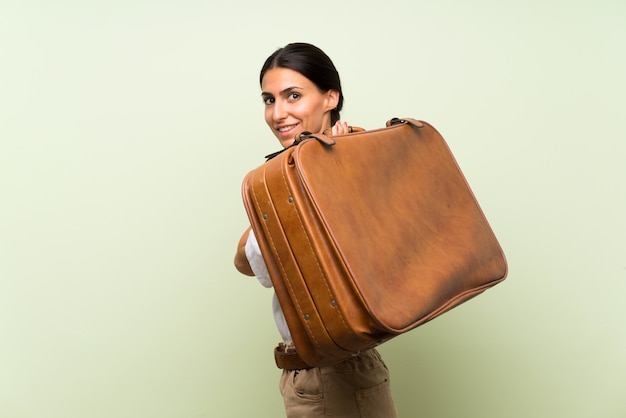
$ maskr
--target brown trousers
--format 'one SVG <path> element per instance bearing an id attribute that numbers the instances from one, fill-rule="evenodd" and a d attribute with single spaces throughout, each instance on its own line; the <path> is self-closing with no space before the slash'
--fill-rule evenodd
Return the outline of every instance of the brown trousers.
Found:
<path id="1" fill-rule="evenodd" d="M 376 349 L 372 349 L 333 366 L 328 366 L 303 370 L 283 370 L 280 382 L 280 390 L 284 400 L 287 418 L 313 418 L 330 417 L 353 418 L 393 418 L 397 417 L 396 409 L 391 395 L 388 369 Z"/>

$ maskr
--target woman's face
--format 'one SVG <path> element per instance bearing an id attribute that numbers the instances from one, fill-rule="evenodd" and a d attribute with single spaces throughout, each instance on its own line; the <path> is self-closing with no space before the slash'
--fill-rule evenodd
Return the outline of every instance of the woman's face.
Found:
<path id="1" fill-rule="evenodd" d="M 295 136 L 304 131 L 319 133 L 330 127 L 331 116 L 330 111 L 337 106 L 339 94 L 337 90 L 330 90 L 322 93 L 313 82 L 298 72 L 290 69 L 277 67 L 269 70 L 264 74 L 261 85 L 262 91 L 262 97 L 265 104 L 265 120 L 268 125 L 283 147 L 287 147 L 293 143 Z"/>

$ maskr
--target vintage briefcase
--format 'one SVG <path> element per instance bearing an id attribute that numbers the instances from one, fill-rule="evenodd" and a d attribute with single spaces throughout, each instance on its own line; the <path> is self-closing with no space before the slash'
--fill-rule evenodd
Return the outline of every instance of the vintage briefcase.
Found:
<path id="1" fill-rule="evenodd" d="M 246 176 L 243 183 L 244 203 L 300 358 L 312 367 L 333 364 L 423 324 L 505 279 L 507 272 L 506 259 L 496 238 L 446 143 L 437 130 L 424 121 L 393 118 L 384 128 L 331 137 L 323 134 L 303 135 L 298 143 L 279 153 Z"/>

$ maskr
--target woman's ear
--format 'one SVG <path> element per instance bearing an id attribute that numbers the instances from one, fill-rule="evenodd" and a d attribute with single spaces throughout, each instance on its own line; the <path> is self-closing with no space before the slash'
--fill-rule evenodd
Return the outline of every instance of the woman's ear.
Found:
<path id="1" fill-rule="evenodd" d="M 336 108 L 339 102 L 339 100 L 340 94 L 338 90 L 331 89 L 326 92 L 326 110 L 332 110 Z"/>

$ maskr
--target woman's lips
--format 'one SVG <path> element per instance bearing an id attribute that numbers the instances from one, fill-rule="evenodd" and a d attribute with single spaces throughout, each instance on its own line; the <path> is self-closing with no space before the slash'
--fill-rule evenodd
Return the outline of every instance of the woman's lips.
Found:
<path id="1" fill-rule="evenodd" d="M 278 128 L 275 130 L 283 137 L 289 137 L 293 138 L 293 133 L 298 125 L 299 124 L 294 124 L 290 125 L 286 125 Z"/>

